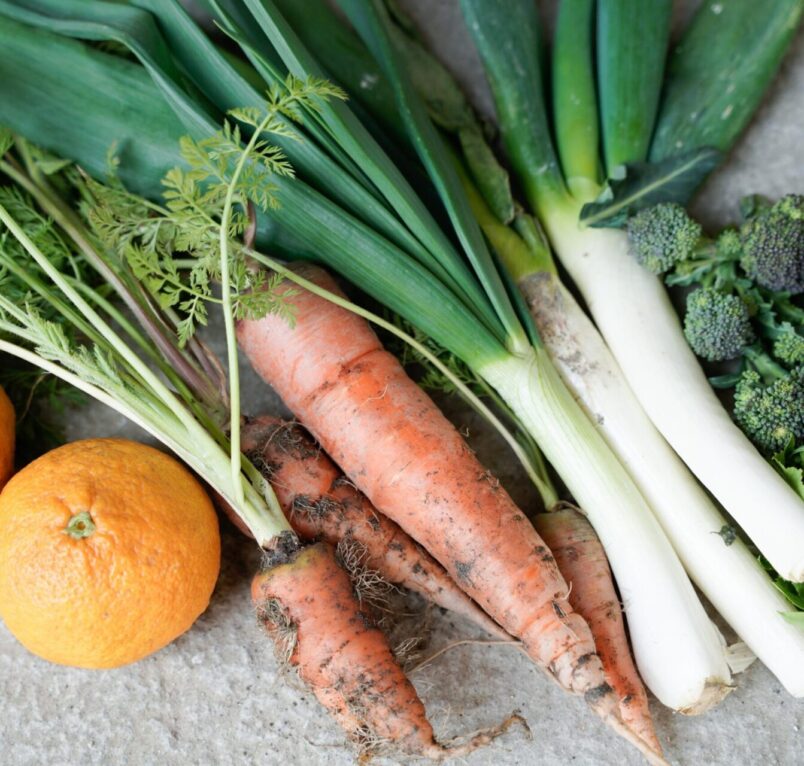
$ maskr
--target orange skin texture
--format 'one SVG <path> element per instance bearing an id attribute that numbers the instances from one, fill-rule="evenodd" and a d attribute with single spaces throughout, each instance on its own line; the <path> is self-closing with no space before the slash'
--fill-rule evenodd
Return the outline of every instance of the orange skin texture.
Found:
<path id="1" fill-rule="evenodd" d="M 273 637 L 277 637 L 277 626 L 261 608 L 269 601 L 277 602 L 297 634 L 289 662 L 351 738 L 359 742 L 365 739 L 366 733 L 407 753 L 436 760 L 464 755 L 492 740 L 493 734 L 479 734 L 464 745 L 448 748 L 436 742 L 422 702 L 392 654 L 386 637 L 359 608 L 348 574 L 337 564 L 333 547 L 326 543 L 316 543 L 297 552 L 289 562 L 275 566 L 257 575 L 252 582 L 252 598 L 267 632 Z"/>
<path id="2" fill-rule="evenodd" d="M 569 599 L 574 609 L 585 618 L 592 631 L 607 679 L 617 695 L 623 721 L 657 753 L 662 752 L 654 727 L 645 690 L 633 661 L 625 631 L 622 612 L 603 547 L 589 521 L 577 509 L 568 508 L 536 516 L 535 526 L 555 555 L 560 570 L 571 587 Z"/>
<path id="3" fill-rule="evenodd" d="M 532 659 L 549 670 L 564 688 L 584 695 L 602 716 L 616 710 L 616 701 L 605 679 L 588 625 L 569 605 L 569 590 L 547 546 L 498 482 L 483 468 L 455 428 L 430 399 L 407 375 L 395 357 L 384 350 L 365 320 L 303 289 L 293 298 L 295 321 L 293 327 L 277 316 L 239 323 L 238 338 L 253 367 L 275 390 L 338 465 L 380 511 L 396 522 L 438 560 L 460 587 L 511 635 L 521 639 Z M 316 266 L 296 266 L 300 274 L 333 292 L 340 293 L 333 279 Z"/>
<path id="4" fill-rule="evenodd" d="M 16 421 L 14 408 L 5 391 L 0 386 L 0 491 L 13 474 L 14 462 Z"/>
<path id="5" fill-rule="evenodd" d="M 323 540 L 336 547 L 343 540 L 358 542 L 365 552 L 363 563 L 367 568 L 378 572 L 387 581 L 416 592 L 436 604 L 468 618 L 499 640 L 511 640 L 509 636 L 466 596 L 438 563 L 395 523 L 377 511 L 363 494 L 353 486 L 299 424 L 263 415 L 249 421 L 244 425 L 241 441 L 242 448 L 272 484 L 278 499 L 295 532 L 305 541 Z"/>
<path id="6" fill-rule="evenodd" d="M 120 439 L 98 439 L 74 442 L 47 453 L 15 475 L 0 496 L 0 615 L 8 628 L 28 650 L 52 662 L 86 668 L 110 668 L 132 663 L 158 650 L 186 631 L 207 607 L 220 569 L 220 541 L 218 523 L 211 501 L 197 480 L 176 460 L 151 447 Z M 87 511 L 96 527 L 88 537 L 76 539 L 64 532 L 72 517 Z"/>

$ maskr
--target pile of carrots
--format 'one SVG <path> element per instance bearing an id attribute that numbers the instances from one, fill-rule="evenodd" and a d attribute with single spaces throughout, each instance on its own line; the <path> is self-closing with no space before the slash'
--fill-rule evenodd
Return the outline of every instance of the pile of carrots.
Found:
<path id="1" fill-rule="evenodd" d="M 293 296 L 294 318 L 292 325 L 276 315 L 239 323 L 237 339 L 248 360 L 355 485 L 344 484 L 343 475 L 292 426 L 263 417 L 247 425 L 242 446 L 248 454 L 259 449 L 259 460 L 301 536 L 336 543 L 354 538 L 367 548 L 367 563 L 388 578 L 470 618 L 494 636 L 516 637 L 533 660 L 569 692 L 583 695 L 593 709 L 655 762 L 661 762 L 661 751 L 648 708 L 646 692 L 635 670 L 607 561 L 593 530 L 577 509 L 559 507 L 537 520 L 545 541 L 496 479 L 481 465 L 460 434 L 382 344 L 364 319 L 303 289 Z M 420 742 L 411 744 L 409 730 L 429 730 L 419 706 L 413 706 L 416 720 L 393 717 L 394 730 L 382 729 L 381 738 L 408 752 L 434 757 L 434 752 Z M 295 272 L 333 294 L 343 295 L 333 278 L 316 265 L 296 264 Z M 306 665 L 307 661 L 329 665 L 336 657 L 306 656 L 299 647 L 292 659 L 315 690 L 323 683 Z M 258 605 L 272 596 L 264 574 L 255 579 L 254 595 Z M 318 694 L 320 700 L 342 719 L 341 695 Z M 398 569 L 400 557 L 405 568 L 420 576 L 428 569 L 428 582 L 423 586 Z M 441 567 L 417 546 L 415 540 L 431 553 Z M 454 582 L 471 600 L 455 593 Z"/>

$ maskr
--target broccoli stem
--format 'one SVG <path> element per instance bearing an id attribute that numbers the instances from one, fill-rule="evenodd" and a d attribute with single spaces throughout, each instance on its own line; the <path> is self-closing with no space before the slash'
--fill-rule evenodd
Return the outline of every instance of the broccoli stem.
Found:
<path id="1" fill-rule="evenodd" d="M 782 379 L 788 375 L 788 371 L 782 366 L 775 361 L 757 345 L 745 347 L 743 352 L 743 356 L 760 375 L 766 385 L 776 380 Z"/>

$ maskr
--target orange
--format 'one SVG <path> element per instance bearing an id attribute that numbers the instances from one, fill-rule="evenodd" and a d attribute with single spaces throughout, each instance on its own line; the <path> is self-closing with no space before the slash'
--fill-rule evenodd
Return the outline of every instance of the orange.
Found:
<path id="1" fill-rule="evenodd" d="M 12 404 L 2 387 L 0 387 L 0 488 L 1 490 L 13 473 L 15 441 L 15 412 Z"/>
<path id="2" fill-rule="evenodd" d="M 110 668 L 133 662 L 161 648 L 187 630 L 208 605 L 220 568 L 220 540 L 217 518 L 207 494 L 195 478 L 174 459 L 150 447 L 118 438 L 77 441 L 49 452 L 13 476 L 0 495 L 0 616 L 13 634 L 28 650 L 52 662 L 87 668 Z"/>

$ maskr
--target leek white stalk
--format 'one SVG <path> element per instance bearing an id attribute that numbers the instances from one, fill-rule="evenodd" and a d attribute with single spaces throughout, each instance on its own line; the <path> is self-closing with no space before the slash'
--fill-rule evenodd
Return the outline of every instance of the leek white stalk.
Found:
<path id="1" fill-rule="evenodd" d="M 570 293 L 551 272 L 540 272 L 521 277 L 519 283 L 541 335 L 560 375 L 634 479 L 661 524 L 690 576 L 718 611 L 793 696 L 804 696 L 804 632 L 784 619 L 780 614 L 790 608 L 743 542 L 739 538 L 727 544 L 719 534 L 728 522 L 646 415 L 602 337 Z"/>
<path id="2" fill-rule="evenodd" d="M 719 701 L 732 687 L 723 638 L 707 616 L 670 543 L 635 484 L 560 379 L 543 349 L 536 349 L 525 357 L 507 356 L 479 367 L 475 370 L 497 390 L 543 448 L 548 459 L 565 480 L 576 501 L 587 512 L 607 552 L 623 600 L 636 660 L 646 685 L 666 705 L 682 712 L 701 712 Z"/>
<path id="3" fill-rule="evenodd" d="M 804 504 L 733 422 L 715 394 L 697 360 L 684 339 L 679 320 L 661 281 L 636 262 L 628 253 L 626 236 L 622 231 L 579 228 L 577 209 L 570 205 L 544 218 L 548 233 L 565 267 L 579 288 L 600 331 L 644 410 L 678 455 L 738 523 L 780 575 L 794 582 L 804 582 Z"/>

